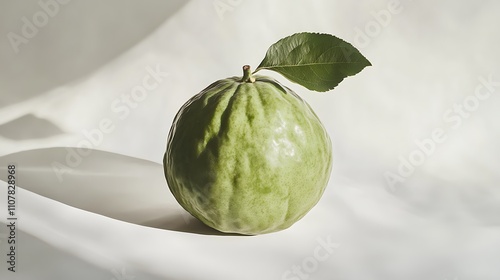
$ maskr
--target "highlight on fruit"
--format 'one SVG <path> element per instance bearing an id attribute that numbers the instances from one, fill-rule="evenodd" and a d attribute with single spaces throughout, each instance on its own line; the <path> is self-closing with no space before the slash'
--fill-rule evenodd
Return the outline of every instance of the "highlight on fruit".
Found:
<path id="1" fill-rule="evenodd" d="M 332 35 L 313 33 L 298 33 L 280 40 L 271 46 L 254 73 L 249 65 L 243 66 L 243 75 L 230 77 L 216 81 L 188 100 L 176 114 L 169 132 L 163 163 L 167 184 L 174 197 L 185 210 L 207 225 L 221 232 L 255 235 L 279 231 L 288 228 L 305 216 L 319 201 L 328 183 L 332 167 L 332 143 L 327 131 L 309 104 L 289 88 L 273 78 L 256 74 L 262 70 L 276 71 L 292 82 L 300 84 L 310 90 L 323 92 L 333 89 L 346 77 L 354 75 L 372 64 L 350 44 Z"/>

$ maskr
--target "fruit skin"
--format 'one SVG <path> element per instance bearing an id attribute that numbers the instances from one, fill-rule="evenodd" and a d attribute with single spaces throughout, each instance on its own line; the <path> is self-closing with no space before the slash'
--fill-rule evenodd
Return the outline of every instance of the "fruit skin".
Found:
<path id="1" fill-rule="evenodd" d="M 331 140 L 319 119 L 307 103 L 291 90 L 273 79 L 265 76 L 255 76 L 255 82 L 242 81 L 242 77 L 233 77 L 217 81 L 186 102 L 175 117 L 168 137 L 164 163 L 165 176 L 169 187 L 176 200 L 191 214 L 209 226 L 223 232 L 253 235 L 278 231 L 287 228 L 300 219 L 318 202 L 329 180 L 332 164 Z"/>

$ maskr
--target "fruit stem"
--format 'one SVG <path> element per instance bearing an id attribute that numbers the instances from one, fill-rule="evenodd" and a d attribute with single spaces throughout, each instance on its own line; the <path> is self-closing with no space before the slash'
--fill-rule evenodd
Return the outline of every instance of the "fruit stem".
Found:
<path id="1" fill-rule="evenodd" d="M 243 68 L 243 76 L 241 80 L 241 82 L 244 82 L 251 83 L 255 82 L 255 78 L 252 75 L 251 70 L 249 65 L 244 65 Z"/>

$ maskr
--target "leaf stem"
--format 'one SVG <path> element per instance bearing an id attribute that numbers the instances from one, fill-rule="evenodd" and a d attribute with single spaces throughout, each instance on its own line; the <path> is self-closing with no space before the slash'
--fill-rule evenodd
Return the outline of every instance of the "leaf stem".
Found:
<path id="1" fill-rule="evenodd" d="M 255 82 L 255 78 L 252 75 L 251 69 L 249 65 L 244 65 L 243 68 L 243 76 L 240 82 L 244 82 L 251 83 Z"/>

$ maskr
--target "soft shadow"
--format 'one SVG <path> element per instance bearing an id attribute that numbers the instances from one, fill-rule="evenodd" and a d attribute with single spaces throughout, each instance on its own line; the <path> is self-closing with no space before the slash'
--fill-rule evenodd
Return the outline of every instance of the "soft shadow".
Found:
<path id="1" fill-rule="evenodd" d="M 21 187 L 32 192 L 77 208 L 139 225 L 169 230 L 196 234 L 213 235 L 233 235 L 216 231 L 200 222 L 185 211 L 177 202 L 169 190 L 165 180 L 162 165 L 158 163 L 103 151 L 95 150 L 84 150 L 73 148 L 59 147 L 24 151 L 0 157 L 0 179 L 6 181 L 7 174 L 6 169 L 8 164 L 16 163 L 17 184 Z M 89 153 L 83 157 L 79 154 Z"/>
<path id="2" fill-rule="evenodd" d="M 171 0 L 167 1 L 147 0 L 138 1 L 132 0 L 109 0 L 107 1 L 70 1 L 66 4 L 48 8 L 42 8 L 39 1 L 0 1 L 0 33 L 6 35 L 11 32 L 23 37 L 23 28 L 34 34 L 24 43 L 12 44 L 10 39 L 5 35 L 0 42 L 0 55 L 2 64 L 10 67 L 0 67 L 0 108 L 12 104 L 22 102 L 51 89 L 77 80 L 90 74 L 124 53 L 147 37 L 166 21 L 172 17 L 189 1 L 183 0 Z M 58 11 L 49 17 L 47 24 L 33 31 L 21 19 L 25 18 L 33 24 L 33 15 L 44 13 L 45 9 L 52 9 Z"/>
<path id="3" fill-rule="evenodd" d="M 216 235 L 239 236 L 248 236 L 244 235 L 235 233 L 224 233 L 207 226 L 197 219 L 188 213 L 186 212 L 180 216 L 170 217 L 163 217 L 159 219 L 155 220 L 151 220 L 144 223 L 141 225 L 145 226 L 163 229 L 179 228 L 181 230 L 176 230 L 178 231 L 208 235 Z"/>
<path id="4" fill-rule="evenodd" d="M 89 262 L 88 259 L 81 258 L 77 253 L 67 248 L 63 248 L 50 244 L 31 234 L 22 230 L 16 232 L 18 240 L 22 240 L 23 246 L 17 247 L 16 253 L 23 257 L 24 267 L 19 270 L 26 278 L 1 278 L 4 279 L 54 279 L 55 272 L 59 276 L 55 279 L 116 279 L 129 280 L 136 279 L 134 276 L 141 276 L 137 279 L 161 280 L 174 279 L 176 278 L 166 278 L 162 275 L 155 275 L 150 272 L 143 270 L 137 271 L 129 278 L 125 273 L 120 279 L 120 271 L 115 271 L 116 268 L 106 267 L 101 263 L 95 262 Z M 1 228 L 5 228 L 6 224 L 0 221 Z M 57 269 L 64 266 L 64 269 Z"/>
<path id="5" fill-rule="evenodd" d="M 50 121 L 42 118 L 39 118 L 31 114 L 27 114 L 16 119 L 6 123 L 0 125 L 0 136 L 6 138 L 14 140 L 20 140 L 35 139 L 46 138 L 64 133 L 59 127 Z M 31 129 L 23 129 L 27 127 Z"/>

